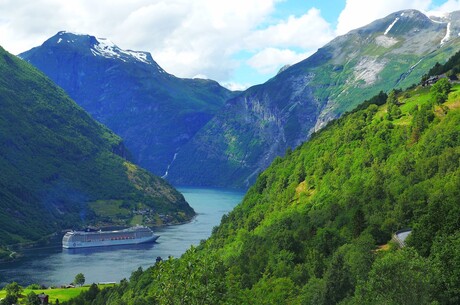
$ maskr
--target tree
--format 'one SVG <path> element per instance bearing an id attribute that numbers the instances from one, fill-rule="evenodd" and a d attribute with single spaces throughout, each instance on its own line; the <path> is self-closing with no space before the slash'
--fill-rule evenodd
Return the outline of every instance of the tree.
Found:
<path id="1" fill-rule="evenodd" d="M 356 290 L 355 299 L 355 304 L 386 304 L 390 305 L 403 304 L 411 305 L 426 304 L 431 304 L 433 300 L 434 286 L 435 272 L 427 259 L 419 256 L 416 251 L 410 248 L 403 248 L 405 249 L 386 254 L 385 256 L 375 261 L 369 274 L 368 280 L 360 283 Z"/>
<path id="2" fill-rule="evenodd" d="M 6 296 L 5 298 L 1 300 L 0 304 L 3 305 L 11 305 L 17 303 L 18 299 L 21 294 L 23 290 L 23 287 L 21 286 L 16 282 L 12 282 L 4 287 L 4 289 L 6 292 Z"/>
<path id="3" fill-rule="evenodd" d="M 4 289 L 6 290 L 7 295 L 10 295 L 17 298 L 19 297 L 23 290 L 23 287 L 21 286 L 16 282 L 13 282 L 7 285 L 6 285 Z"/>
<path id="4" fill-rule="evenodd" d="M 12 305 L 17 303 L 18 298 L 12 295 L 8 295 L 8 293 L 5 298 L 3 298 L 0 302 L 1 305 Z"/>
<path id="5" fill-rule="evenodd" d="M 27 305 L 40 305 L 41 303 L 40 299 L 37 294 L 33 291 L 32 291 L 27 295 L 26 304 Z"/>
<path id="6" fill-rule="evenodd" d="M 83 273 L 79 273 L 75 276 L 74 283 L 76 285 L 82 286 L 85 282 L 85 277 Z"/>
<path id="7" fill-rule="evenodd" d="M 100 291 L 100 290 L 97 284 L 93 283 L 90 287 L 88 291 L 87 292 L 85 297 L 87 301 L 93 301 L 97 296 L 97 295 Z"/>
<path id="8" fill-rule="evenodd" d="M 433 260 L 434 265 L 440 270 L 439 274 L 440 278 L 439 286 L 437 289 L 442 298 L 442 304 L 460 304 L 460 232 L 450 235 L 446 234 L 439 236 L 434 243 L 431 252 L 432 252 L 431 256 Z"/>
<path id="9" fill-rule="evenodd" d="M 393 90 L 388 94 L 387 100 L 387 104 L 391 104 L 396 105 L 398 104 L 398 100 L 397 97 L 396 92 L 397 91 Z"/>
<path id="10" fill-rule="evenodd" d="M 354 213 L 352 217 L 352 229 L 353 237 L 358 237 L 361 233 L 366 227 L 366 221 L 365 216 L 362 210 L 361 209 L 357 209 Z"/>
<path id="11" fill-rule="evenodd" d="M 450 91 L 451 87 L 451 85 L 448 79 L 446 78 L 441 78 L 431 87 L 430 91 L 432 95 L 434 100 L 437 104 L 441 104 L 447 101 L 448 95 Z"/>
<path id="12" fill-rule="evenodd" d="M 400 117 L 402 113 L 398 105 L 399 104 L 396 92 L 397 91 L 393 90 L 388 94 L 387 101 L 387 117 L 390 121 L 394 119 L 396 119 Z"/>

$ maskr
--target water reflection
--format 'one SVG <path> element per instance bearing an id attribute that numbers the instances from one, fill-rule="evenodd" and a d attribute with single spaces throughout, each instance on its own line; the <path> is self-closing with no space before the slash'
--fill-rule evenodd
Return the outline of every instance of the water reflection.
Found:
<path id="1" fill-rule="evenodd" d="M 86 256 L 98 253 L 101 253 L 117 251 L 126 251 L 127 254 L 130 251 L 144 251 L 149 250 L 153 248 L 155 243 L 149 243 L 138 244 L 126 245 L 117 245 L 101 247 L 84 248 L 68 249 L 62 249 L 63 254 L 75 255 Z"/>

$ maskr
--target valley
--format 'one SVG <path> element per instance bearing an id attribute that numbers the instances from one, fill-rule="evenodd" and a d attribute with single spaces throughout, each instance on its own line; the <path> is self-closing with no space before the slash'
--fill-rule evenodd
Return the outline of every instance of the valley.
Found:
<path id="1" fill-rule="evenodd" d="M 67 284 L 82 272 L 88 283 L 114 282 L 104 289 L 83 289 L 80 294 L 67 298 L 62 305 L 227 304 L 310 304 L 314 305 L 409 304 L 454 305 L 460 302 L 460 210 L 460 11 L 446 12 L 406 9 L 387 14 L 342 35 L 332 34 L 330 25 L 321 31 L 332 40 L 291 65 L 285 65 L 267 81 L 241 90 L 232 90 L 200 73 L 191 78 L 174 76 L 153 60 L 187 61 L 191 71 L 199 65 L 212 71 L 211 63 L 191 60 L 194 48 L 211 36 L 178 40 L 179 28 L 165 30 L 176 21 L 170 14 L 157 29 L 170 34 L 164 41 L 153 34 L 154 52 L 127 50 L 99 35 L 62 31 L 16 57 L 0 47 L 0 286 L 10 288 L 9 283 L 56 285 Z M 108 228 L 133 226 L 139 224 L 148 226 L 160 237 L 156 242 L 125 246 L 62 249 L 63 232 L 87 227 Z M 322 13 L 312 8 L 307 17 L 291 15 L 285 23 L 264 25 L 237 43 L 242 52 L 231 63 L 225 60 L 237 47 L 232 43 L 220 55 L 222 66 L 242 64 L 245 53 L 254 52 L 254 41 L 272 42 L 283 37 L 264 33 L 287 33 L 289 27 L 307 18 L 309 27 Z M 247 60 L 246 65 L 263 67 L 261 60 L 277 62 L 277 56 L 291 56 L 302 48 L 281 50 L 268 47 Z M 0 305 L 38 305 L 32 292 L 20 299 L 9 290 L 3 292 Z M 211 14 L 214 22 L 199 18 L 204 24 L 225 31 L 225 18 Z M 127 40 L 140 46 L 141 31 L 131 32 Z M 179 41 L 186 50 L 175 56 L 172 46 Z M 167 7 L 163 2 L 142 13 Z M 182 15 L 180 25 L 194 23 Z M 144 22 L 137 11 L 130 16 Z M 343 21 L 341 15 L 337 22 L 337 34 Z M 344 15 L 353 1 L 346 1 Z M 393 236 L 403 232 L 404 241 Z M 173 10 L 180 16 L 180 5 Z"/>
<path id="2" fill-rule="evenodd" d="M 366 102 L 362 108 L 331 122 L 309 140 L 282 158 L 278 157 L 247 192 L 242 203 L 227 214 L 208 240 L 196 248 L 192 247 L 179 259 L 172 259 L 158 263 L 133 278 L 123 289 L 106 293 L 115 302 L 139 303 L 156 302 L 163 304 L 186 302 L 189 296 L 208 304 L 266 304 L 272 302 L 280 304 L 427 304 L 435 302 L 454 305 L 457 297 L 458 271 L 459 229 L 458 197 L 460 188 L 460 107 L 460 85 L 442 87 L 443 80 L 438 86 L 414 88 L 378 96 Z M 404 248 L 390 241 L 393 233 L 403 228 L 413 228 Z M 434 103 L 433 96 L 437 93 L 445 94 L 442 100 Z M 150 280 L 161 277 L 161 281 Z"/>
<path id="3" fill-rule="evenodd" d="M 447 25 L 451 34 L 460 32 L 460 25 L 455 12 L 435 20 L 416 10 L 404 10 L 392 14 L 334 39 L 308 58 L 283 70 L 265 83 L 251 87 L 242 92 L 232 92 L 209 80 L 195 79 L 180 79 L 166 72 L 146 52 L 122 50 L 108 40 L 88 35 L 59 32 L 41 45 L 18 55 L 36 66 L 63 88 L 71 97 L 97 120 L 105 124 L 123 138 L 132 155 L 132 160 L 175 185 L 246 188 L 253 184 L 258 175 L 278 156 L 284 155 L 287 149 L 293 149 L 308 139 L 312 133 L 322 128 L 331 120 L 340 116 L 381 91 L 386 92 L 394 88 L 404 89 L 419 82 L 422 76 L 438 62 L 444 62 L 458 50 L 460 39 L 457 35 L 447 35 Z"/>
<path id="4" fill-rule="evenodd" d="M 167 224 L 159 218 L 159 214 L 169 215 L 168 224 L 187 222 L 196 214 L 181 194 L 165 181 L 125 159 L 128 153 L 121 138 L 101 124 L 95 121 L 69 98 L 65 95 L 64 91 L 38 71 L 22 60 L 0 49 L 0 103 L 2 110 L 0 116 L 0 165 L 0 220 L 0 241 L 2 258 L 9 259 L 9 251 L 3 251 L 6 246 L 21 243 L 36 242 L 64 229 L 77 228 L 87 225 L 102 225 L 127 224 L 132 221 L 131 210 L 136 209 L 153 209 L 152 218 L 148 223 L 155 225 Z M 116 205 L 120 206 L 116 214 L 107 215 L 104 211 Z M 107 207 L 103 210 L 95 208 L 102 203 Z"/>

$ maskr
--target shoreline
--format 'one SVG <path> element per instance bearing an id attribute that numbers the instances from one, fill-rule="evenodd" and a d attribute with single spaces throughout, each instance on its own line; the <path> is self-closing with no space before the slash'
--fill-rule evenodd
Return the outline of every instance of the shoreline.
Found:
<path id="1" fill-rule="evenodd" d="M 7 258 L 0 259 L 0 263 L 4 263 L 13 262 L 21 258 L 22 257 L 21 250 L 33 248 L 37 246 L 49 244 L 52 238 L 58 235 L 64 234 L 71 229 L 64 229 L 59 232 L 55 232 L 44 237 L 39 240 L 21 243 L 14 244 L 5 246 L 5 250 L 9 252 Z M 198 214 L 196 212 L 195 215 L 188 220 L 178 223 L 171 223 L 159 225 L 147 225 L 148 227 L 155 228 L 160 228 L 176 226 L 187 224 L 192 222 L 196 218 Z M 110 228 L 127 228 L 131 226 L 105 225 L 107 226 L 100 226 L 99 229 Z"/>

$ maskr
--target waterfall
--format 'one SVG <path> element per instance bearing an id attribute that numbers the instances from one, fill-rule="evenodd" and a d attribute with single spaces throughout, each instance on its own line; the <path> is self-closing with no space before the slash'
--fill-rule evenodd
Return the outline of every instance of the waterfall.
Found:
<path id="1" fill-rule="evenodd" d="M 163 179 L 167 177 L 169 172 L 170 166 L 172 165 L 176 158 L 178 154 L 179 153 L 175 153 L 171 162 L 167 167 L 167 168 L 164 175 L 160 178 L 164 178 Z"/>

